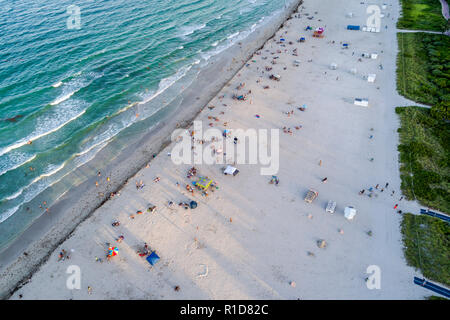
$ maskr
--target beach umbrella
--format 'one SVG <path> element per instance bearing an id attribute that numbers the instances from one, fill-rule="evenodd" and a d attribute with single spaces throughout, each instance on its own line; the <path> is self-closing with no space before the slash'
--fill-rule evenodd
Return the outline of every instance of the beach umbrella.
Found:
<path id="1" fill-rule="evenodd" d="M 111 256 L 116 256 L 118 254 L 119 250 L 117 247 L 109 247 L 108 252 L 108 256 L 113 257 Z"/>

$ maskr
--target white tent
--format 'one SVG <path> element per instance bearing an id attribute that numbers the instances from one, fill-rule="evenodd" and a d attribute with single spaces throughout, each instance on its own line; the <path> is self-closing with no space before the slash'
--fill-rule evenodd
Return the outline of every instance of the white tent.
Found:
<path id="1" fill-rule="evenodd" d="M 356 105 L 368 107 L 368 99 L 366 98 L 355 98 L 354 100 L 354 104 Z"/>
<path id="2" fill-rule="evenodd" d="M 373 82 L 371 83 L 375 82 L 376 76 L 376 74 L 369 74 L 367 78 L 368 83 L 369 82 Z"/>
<path id="3" fill-rule="evenodd" d="M 225 168 L 224 173 L 226 175 L 232 175 L 234 176 L 238 174 L 239 172 L 240 171 L 236 168 L 232 166 L 229 165 Z"/>
<path id="4" fill-rule="evenodd" d="M 370 57 L 372 58 L 370 59 L 377 59 L 378 55 L 377 53 L 371 53 Z"/>
<path id="5" fill-rule="evenodd" d="M 355 207 L 349 206 L 345 208 L 344 213 L 345 218 L 349 220 L 352 220 L 356 214 L 356 209 L 354 208 Z"/>

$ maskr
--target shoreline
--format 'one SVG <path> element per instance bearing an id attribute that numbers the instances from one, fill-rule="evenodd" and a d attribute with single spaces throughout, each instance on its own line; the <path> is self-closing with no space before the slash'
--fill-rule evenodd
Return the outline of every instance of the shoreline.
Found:
<path id="1" fill-rule="evenodd" d="M 170 134 L 178 127 L 188 127 L 191 122 L 245 65 L 252 55 L 269 41 L 300 6 L 304 1 L 295 0 L 277 17 L 273 17 L 274 21 L 256 30 L 240 43 L 235 44 L 223 52 L 200 73 L 198 78 L 182 95 L 182 103 L 178 106 L 172 105 L 157 112 L 165 117 L 139 140 L 128 146 L 117 156 L 112 148 L 99 152 L 94 159 L 81 167 L 74 174 L 92 176 L 80 185 L 72 189 L 51 207 L 49 214 L 44 214 L 35 220 L 28 228 L 0 253 L 0 298 L 6 299 L 30 279 L 33 274 L 46 262 L 54 250 L 63 242 L 70 237 L 78 226 L 109 200 L 107 196 L 100 198 L 95 195 L 99 192 L 106 194 L 119 192 L 147 163 L 151 162 L 153 155 L 158 154 L 170 143 Z M 96 169 L 91 167 L 92 162 L 112 156 L 117 158 L 102 172 L 111 172 L 111 182 L 101 189 L 93 187 Z M 216 77 L 218 72 L 223 72 L 223 77 Z M 24 257 L 23 252 L 34 252 Z"/>

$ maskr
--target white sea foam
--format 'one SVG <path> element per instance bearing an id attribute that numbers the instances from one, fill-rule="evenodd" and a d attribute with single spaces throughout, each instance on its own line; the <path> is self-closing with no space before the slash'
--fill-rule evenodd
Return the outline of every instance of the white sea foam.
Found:
<path id="1" fill-rule="evenodd" d="M 57 105 L 62 102 L 68 99 L 80 89 L 73 91 L 66 94 L 64 94 L 49 104 L 53 105 Z"/>
<path id="2" fill-rule="evenodd" d="M 1 215 L 0 213 L 0 223 L 1 223 L 5 221 L 11 216 L 18 210 L 20 206 L 15 206 L 17 207 L 11 208 L 5 212 L 4 211 Z"/>
<path id="3" fill-rule="evenodd" d="M 53 84 L 52 87 L 57 88 L 63 84 L 63 82 L 62 81 L 58 81 L 58 82 Z"/>
<path id="4" fill-rule="evenodd" d="M 158 87 L 158 90 L 147 98 L 140 102 L 138 103 L 140 104 L 144 104 L 150 101 L 156 97 L 158 96 L 169 88 L 175 83 L 186 75 L 188 71 L 192 68 L 192 64 L 190 64 L 179 69 L 176 74 L 173 75 L 168 77 L 161 80 Z"/>
<path id="5" fill-rule="evenodd" d="M 180 35 L 183 36 L 187 36 L 194 33 L 195 32 L 202 29 L 206 27 L 206 24 L 197 24 L 199 25 L 195 25 L 185 26 L 180 28 L 181 32 Z"/>
<path id="6" fill-rule="evenodd" d="M 5 159 L 5 163 L 7 163 L 7 165 L 0 166 L 0 176 L 10 171 L 14 170 L 23 165 L 35 159 L 36 155 L 29 156 L 31 155 L 24 153 L 18 153 L 9 158 Z"/>
<path id="7" fill-rule="evenodd" d="M 228 36 L 227 39 L 232 39 L 238 36 L 240 32 L 235 32 L 237 33 L 234 33 Z"/>
<path id="8" fill-rule="evenodd" d="M 82 116 L 87 110 L 83 110 L 65 121 L 49 130 L 46 130 L 49 128 L 48 123 L 52 123 L 52 118 L 46 118 L 43 122 L 41 125 L 42 130 L 39 130 L 39 128 L 30 135 L 9 146 L 4 148 L 0 150 L 0 156 L 5 154 L 11 151 L 19 148 L 29 143 L 27 141 L 35 141 L 41 138 L 59 130 L 65 126 L 69 123 Z"/>

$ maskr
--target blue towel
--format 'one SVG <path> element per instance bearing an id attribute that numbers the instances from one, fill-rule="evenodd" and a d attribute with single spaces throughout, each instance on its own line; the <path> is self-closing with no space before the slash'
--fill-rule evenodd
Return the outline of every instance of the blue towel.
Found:
<path id="1" fill-rule="evenodd" d="M 146 259 L 152 266 L 156 264 L 160 259 L 160 257 L 154 252 L 152 252 Z"/>

